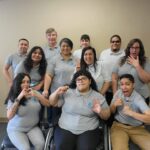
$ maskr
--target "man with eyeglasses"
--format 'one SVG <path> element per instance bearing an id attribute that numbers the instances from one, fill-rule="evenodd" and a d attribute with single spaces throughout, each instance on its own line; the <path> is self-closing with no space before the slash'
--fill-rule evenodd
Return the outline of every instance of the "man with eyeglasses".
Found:
<path id="1" fill-rule="evenodd" d="M 108 72 L 110 76 L 110 78 L 111 78 L 113 66 L 118 62 L 121 57 L 125 55 L 124 51 L 125 50 L 121 49 L 121 37 L 118 35 L 112 35 L 110 39 L 110 48 L 103 50 L 100 55 L 99 60 L 100 61 L 101 61 L 108 70 Z M 109 104 L 110 104 L 113 96 L 112 92 L 111 88 L 112 90 L 111 86 L 109 90 L 106 94 L 106 99 L 108 103 Z"/>

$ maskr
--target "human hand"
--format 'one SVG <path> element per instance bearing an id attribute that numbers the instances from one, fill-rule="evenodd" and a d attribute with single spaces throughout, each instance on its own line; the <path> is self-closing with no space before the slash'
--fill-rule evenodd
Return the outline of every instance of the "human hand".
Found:
<path id="1" fill-rule="evenodd" d="M 99 114 L 101 111 L 101 105 L 99 100 L 95 99 L 93 103 L 93 105 L 92 109 L 95 113 Z"/>
<path id="2" fill-rule="evenodd" d="M 132 111 L 130 107 L 128 105 L 124 105 L 123 110 L 123 112 L 125 115 L 129 115 L 130 116 Z"/>
<path id="3" fill-rule="evenodd" d="M 46 98 L 48 98 L 49 94 L 48 90 L 44 90 L 42 93 L 42 95 Z"/>
<path id="4" fill-rule="evenodd" d="M 64 94 L 69 88 L 68 86 L 61 86 L 63 87 L 59 87 L 56 91 L 58 95 Z"/>
<path id="5" fill-rule="evenodd" d="M 122 99 L 121 98 L 117 98 L 114 102 L 115 107 L 122 106 L 124 104 Z"/>
<path id="6" fill-rule="evenodd" d="M 133 56 L 129 56 L 127 60 L 127 62 L 135 67 L 135 68 L 139 66 L 140 65 L 139 62 L 139 57 L 137 56 L 136 60 Z"/>

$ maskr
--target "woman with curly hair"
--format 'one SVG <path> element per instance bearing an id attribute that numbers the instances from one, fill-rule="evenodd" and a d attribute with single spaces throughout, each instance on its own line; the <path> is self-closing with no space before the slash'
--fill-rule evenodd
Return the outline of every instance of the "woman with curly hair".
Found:
<path id="1" fill-rule="evenodd" d="M 27 56 L 27 57 L 23 62 L 19 63 L 15 70 L 15 76 L 19 73 L 26 73 L 30 75 L 31 79 L 31 86 L 30 84 L 31 88 L 32 88 L 36 90 L 41 90 L 43 86 L 44 82 L 44 77 L 46 72 L 47 64 L 44 53 L 42 48 L 38 46 L 34 46 L 30 51 Z"/>
<path id="2" fill-rule="evenodd" d="M 134 39 L 132 39 L 128 44 L 126 49 L 125 50 L 125 56 L 120 60 L 119 64 L 116 65 L 113 70 L 112 77 L 112 81 L 113 93 L 115 93 L 117 91 L 118 87 L 118 80 L 120 76 L 126 73 L 131 74 L 135 79 L 135 90 L 141 94 L 145 99 L 148 105 L 149 101 L 149 93 L 148 84 L 150 81 L 150 64 L 148 60 L 145 55 L 144 45 L 143 44 L 141 40 L 137 38 Z"/>

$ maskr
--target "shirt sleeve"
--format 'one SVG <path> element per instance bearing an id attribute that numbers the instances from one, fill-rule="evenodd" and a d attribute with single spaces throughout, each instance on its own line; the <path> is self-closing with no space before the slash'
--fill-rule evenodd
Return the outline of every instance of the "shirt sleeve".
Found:
<path id="1" fill-rule="evenodd" d="M 54 70 L 56 65 L 55 60 L 52 60 L 48 62 L 47 71 L 47 73 L 51 75 L 52 76 L 54 76 Z"/>
<path id="2" fill-rule="evenodd" d="M 13 60 L 12 55 L 10 55 L 6 58 L 5 63 L 6 64 L 11 66 L 12 64 L 12 58 Z"/>
<path id="3" fill-rule="evenodd" d="M 109 75 L 109 73 L 105 65 L 103 64 L 101 64 L 102 68 L 102 75 L 105 82 L 107 82 L 111 81 L 111 75 Z"/>
<path id="4" fill-rule="evenodd" d="M 24 66 L 24 61 L 21 61 L 16 67 L 15 72 L 14 70 L 14 74 L 15 76 L 20 73 L 26 73 Z"/>
<path id="5" fill-rule="evenodd" d="M 14 103 L 10 100 L 8 100 L 7 107 L 8 110 L 13 104 Z"/>

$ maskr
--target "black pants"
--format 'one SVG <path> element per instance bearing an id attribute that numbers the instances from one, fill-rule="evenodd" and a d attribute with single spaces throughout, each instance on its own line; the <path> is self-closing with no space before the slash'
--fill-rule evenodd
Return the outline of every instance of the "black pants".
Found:
<path id="1" fill-rule="evenodd" d="M 100 130 L 98 129 L 93 130 L 89 131 L 87 131 L 79 135 L 76 135 L 67 130 L 65 130 L 59 127 L 56 127 L 54 135 L 54 139 L 56 146 L 56 150 L 95 150 L 98 145 L 100 142 L 100 136 L 103 136 L 101 135 L 100 134 Z"/>

